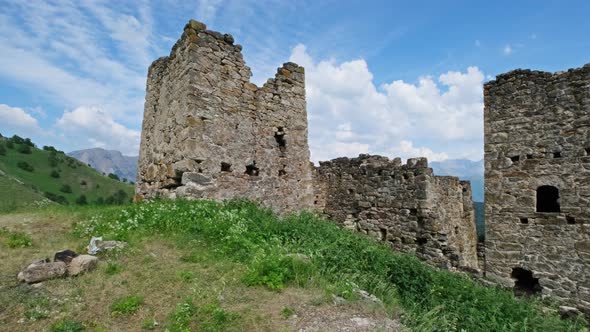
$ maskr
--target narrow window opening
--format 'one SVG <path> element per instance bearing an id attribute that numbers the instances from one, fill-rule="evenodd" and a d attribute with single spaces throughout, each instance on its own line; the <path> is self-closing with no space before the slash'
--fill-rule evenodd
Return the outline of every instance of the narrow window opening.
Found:
<path id="1" fill-rule="evenodd" d="M 561 152 L 553 152 L 553 158 L 560 158 L 562 157 Z"/>
<path id="2" fill-rule="evenodd" d="M 567 225 L 568 224 L 575 224 L 576 222 L 576 221 L 575 217 L 571 216 L 566 216 Z"/>
<path id="3" fill-rule="evenodd" d="M 413 216 L 417 215 L 417 209 L 415 208 L 411 208 L 410 211 L 410 215 L 414 215 Z"/>
<path id="4" fill-rule="evenodd" d="M 354 194 L 354 190 L 353 189 L 349 189 L 347 190 L 348 194 Z"/>
<path id="5" fill-rule="evenodd" d="M 253 163 L 248 165 L 246 165 L 246 169 L 245 174 L 247 174 L 251 176 L 258 176 L 259 174 L 259 169 L 260 168 L 256 167 L 256 163 L 254 160 Z"/>
<path id="6" fill-rule="evenodd" d="M 533 277 L 533 273 L 531 271 L 518 267 L 512 269 L 511 278 L 515 279 L 515 283 L 514 290 L 517 295 L 530 295 L 539 294 L 542 289 L 539 283 L 539 279 Z"/>
<path id="7" fill-rule="evenodd" d="M 520 160 L 520 156 L 516 155 L 518 156 L 514 156 L 510 157 L 511 161 L 514 162 L 518 162 Z"/>
<path id="8" fill-rule="evenodd" d="M 275 133 L 274 137 L 278 145 L 281 152 L 284 152 L 286 149 L 286 144 L 285 133 L 283 129 L 283 127 L 278 127 L 276 132 Z"/>
<path id="9" fill-rule="evenodd" d="M 380 228 L 381 237 L 381 241 L 386 241 L 387 237 L 387 229 L 383 228 Z"/>
<path id="10" fill-rule="evenodd" d="M 231 172 L 231 164 L 225 162 L 221 162 L 221 171 L 224 172 Z"/>
<path id="11" fill-rule="evenodd" d="M 526 157 L 528 159 L 533 159 L 533 155 L 531 154 L 527 154 Z"/>
<path id="12" fill-rule="evenodd" d="M 409 179 L 409 175 L 407 174 L 403 174 L 403 178 L 404 180 L 408 180 Z"/>
<path id="13" fill-rule="evenodd" d="M 590 156 L 590 147 L 587 147 L 584 149 L 587 156 Z"/>
<path id="14" fill-rule="evenodd" d="M 462 188 L 462 192 L 464 193 L 467 192 L 467 188 Z"/>
<path id="15" fill-rule="evenodd" d="M 454 228 L 454 233 L 456 236 L 459 232 L 459 228 L 460 227 L 456 226 Z"/>
<path id="16" fill-rule="evenodd" d="M 559 195 L 559 191 L 556 187 L 552 186 L 540 186 L 537 190 L 537 199 L 536 208 L 537 212 L 560 212 Z"/>
<path id="17" fill-rule="evenodd" d="M 528 218 L 520 218 L 520 223 L 523 224 L 528 224 L 529 222 Z"/>
<path id="18" fill-rule="evenodd" d="M 318 203 L 318 201 L 316 199 L 314 202 L 314 205 L 317 205 Z"/>
<path id="19" fill-rule="evenodd" d="M 278 175 L 281 176 L 282 176 L 286 175 L 286 171 L 283 169 L 282 169 L 278 171 Z"/>
<path id="20" fill-rule="evenodd" d="M 421 246 L 425 245 L 428 241 L 429 240 L 425 237 L 418 237 L 416 240 L 417 244 L 420 246 Z"/>
<path id="21" fill-rule="evenodd" d="M 202 168 L 198 168 L 198 173 L 203 173 L 203 172 Z"/>

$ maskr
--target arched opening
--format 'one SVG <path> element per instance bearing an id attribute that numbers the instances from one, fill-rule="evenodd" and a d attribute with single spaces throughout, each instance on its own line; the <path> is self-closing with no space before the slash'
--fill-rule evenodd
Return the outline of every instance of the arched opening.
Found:
<path id="1" fill-rule="evenodd" d="M 533 277 L 533 273 L 531 271 L 518 267 L 512 268 L 511 278 L 515 279 L 514 291 L 518 295 L 532 295 L 537 294 L 541 292 L 542 288 L 539 283 L 539 279 Z"/>
<path id="2" fill-rule="evenodd" d="M 536 212 L 560 212 L 559 195 L 559 189 L 553 186 L 541 186 L 537 188 L 537 192 L 536 199 L 537 197 L 536 208 Z"/>

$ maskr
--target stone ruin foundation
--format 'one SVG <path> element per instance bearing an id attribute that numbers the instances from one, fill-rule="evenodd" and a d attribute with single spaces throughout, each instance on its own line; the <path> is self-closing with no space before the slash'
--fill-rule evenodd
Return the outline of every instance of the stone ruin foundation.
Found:
<path id="1" fill-rule="evenodd" d="M 573 304 L 586 313 L 590 313 L 590 64 L 580 68 L 554 74 L 540 71 L 516 70 L 499 76 L 484 86 L 486 255 L 485 270 L 486 276 L 524 293 L 540 293 L 564 303 Z"/>

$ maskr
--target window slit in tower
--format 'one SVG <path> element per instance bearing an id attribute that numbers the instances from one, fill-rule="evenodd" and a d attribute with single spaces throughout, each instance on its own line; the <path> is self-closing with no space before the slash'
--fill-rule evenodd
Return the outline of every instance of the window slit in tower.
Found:
<path id="1" fill-rule="evenodd" d="M 256 167 L 256 163 L 254 160 L 253 163 L 248 165 L 246 165 L 246 169 L 245 174 L 247 174 L 251 176 L 258 176 L 259 174 L 259 169 L 260 168 Z"/>
<path id="2" fill-rule="evenodd" d="M 278 145 L 279 149 L 281 152 L 285 152 L 286 150 L 286 141 L 284 129 L 283 127 L 278 127 L 276 132 L 275 133 L 274 137 L 276 142 Z"/>
<path id="3" fill-rule="evenodd" d="M 560 212 L 559 195 L 559 189 L 553 186 L 544 185 L 537 188 L 537 192 L 536 196 L 537 200 L 536 205 L 536 212 Z"/>

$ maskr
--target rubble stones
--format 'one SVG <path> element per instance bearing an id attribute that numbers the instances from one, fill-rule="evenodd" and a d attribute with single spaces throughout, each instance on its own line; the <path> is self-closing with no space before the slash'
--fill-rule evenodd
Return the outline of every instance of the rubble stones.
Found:
<path id="1" fill-rule="evenodd" d="M 57 252 L 54 256 L 54 261 L 61 261 L 67 264 L 69 264 L 72 260 L 74 258 L 78 256 L 78 254 L 71 250 L 64 250 Z"/>
<path id="2" fill-rule="evenodd" d="M 68 266 L 67 271 L 68 269 L 68 275 L 72 276 L 76 276 L 80 274 L 88 272 L 93 270 L 97 267 L 98 263 L 98 258 L 94 256 L 88 255 L 79 255 L 73 259 Z"/>
<path id="3" fill-rule="evenodd" d="M 484 85 L 485 178 L 486 253 L 485 257 L 486 275 L 506 286 L 514 287 L 516 279 L 512 278 L 512 270 L 518 268 L 530 271 L 541 287 L 542 297 L 549 296 L 561 303 L 577 307 L 590 315 L 590 256 L 588 252 L 590 212 L 590 66 L 558 73 L 552 73 L 519 69 L 499 76 Z M 545 202 L 545 198 L 550 198 L 553 213 L 537 211 L 537 204 Z M 542 186 L 551 186 L 557 195 L 554 199 Z"/>
<path id="4" fill-rule="evenodd" d="M 67 268 L 66 263 L 60 261 L 55 262 L 40 262 L 34 263 L 30 265 L 21 272 L 19 273 L 18 278 L 21 281 L 28 283 L 35 283 L 55 278 L 64 277 L 66 274 Z"/>

